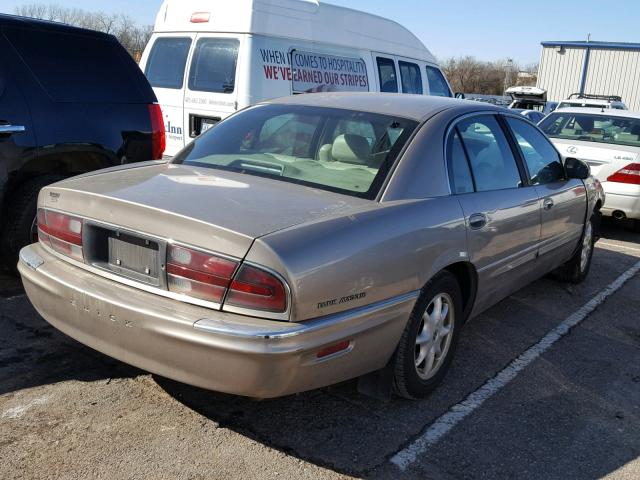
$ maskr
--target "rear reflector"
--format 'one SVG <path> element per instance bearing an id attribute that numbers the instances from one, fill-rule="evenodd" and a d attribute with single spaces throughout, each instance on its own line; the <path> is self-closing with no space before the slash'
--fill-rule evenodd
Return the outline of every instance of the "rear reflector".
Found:
<path id="1" fill-rule="evenodd" d="M 38 209 L 37 215 L 38 231 L 38 237 L 40 242 L 51 247 L 57 252 L 80 261 L 84 261 L 82 245 L 82 233 L 83 223 L 82 219 L 72 216 L 44 209 Z"/>
<path id="2" fill-rule="evenodd" d="M 326 347 L 318 352 L 316 355 L 317 358 L 321 358 L 326 357 L 345 350 L 349 348 L 350 344 L 350 340 L 346 340 L 336 344 Z"/>
<path id="3" fill-rule="evenodd" d="M 244 263 L 234 278 L 231 284 L 224 304 L 244 308 L 255 310 L 279 313 L 284 313 L 287 309 L 287 293 L 283 282 L 276 276 L 264 270 Z"/>
<path id="4" fill-rule="evenodd" d="M 607 178 L 608 181 L 614 182 L 631 184 L 640 185 L 640 163 L 631 163 Z"/>
<path id="5" fill-rule="evenodd" d="M 194 12 L 191 16 L 190 22 L 193 23 L 205 23 L 209 22 L 210 18 L 210 12 Z"/>
<path id="6" fill-rule="evenodd" d="M 163 153 L 166 147 L 166 137 L 163 117 L 160 105 L 155 104 L 148 105 L 152 131 L 151 134 L 152 145 L 151 154 L 151 160 L 158 160 L 162 159 Z"/>
<path id="7" fill-rule="evenodd" d="M 167 274 L 168 286 L 170 291 L 217 303 L 221 303 L 227 288 L 237 267 L 238 262 L 215 255 L 198 251 L 185 247 L 174 245 L 169 245 L 167 255 Z"/>

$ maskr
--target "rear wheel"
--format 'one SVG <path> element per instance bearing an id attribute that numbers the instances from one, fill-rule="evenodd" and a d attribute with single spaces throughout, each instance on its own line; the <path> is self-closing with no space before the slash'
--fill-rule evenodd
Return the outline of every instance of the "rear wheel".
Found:
<path id="1" fill-rule="evenodd" d="M 454 276 L 448 272 L 440 272 L 425 285 L 413 311 L 397 348 L 394 369 L 394 391 L 400 396 L 411 399 L 425 397 L 442 381 L 452 361 L 462 320 L 462 297 L 460 288 Z"/>
<path id="2" fill-rule="evenodd" d="M 557 277 L 562 281 L 568 282 L 576 284 L 584 281 L 587 276 L 590 269 L 595 241 L 594 214 L 585 225 L 582 238 L 579 247 L 571 259 L 556 271 Z"/>
<path id="3" fill-rule="evenodd" d="M 40 188 L 65 178 L 57 175 L 45 175 L 28 180 L 16 189 L 5 202 L 5 211 L 1 242 L 2 246 L 0 259 L 3 265 L 15 274 L 20 249 L 25 246 L 37 240 L 37 225 L 36 220 L 37 198 Z"/>

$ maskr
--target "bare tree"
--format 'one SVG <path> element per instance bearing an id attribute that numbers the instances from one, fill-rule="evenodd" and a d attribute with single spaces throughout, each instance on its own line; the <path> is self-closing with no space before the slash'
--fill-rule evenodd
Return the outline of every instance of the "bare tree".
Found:
<path id="1" fill-rule="evenodd" d="M 15 14 L 23 16 L 60 22 L 84 28 L 95 30 L 114 35 L 131 55 L 138 60 L 151 35 L 153 26 L 149 25 L 138 25 L 128 14 L 108 14 L 104 12 L 92 12 L 81 9 L 63 7 L 57 4 L 44 4 L 34 3 L 21 6 L 15 8 Z"/>
<path id="2" fill-rule="evenodd" d="M 492 62 L 479 61 L 470 55 L 458 58 L 449 58 L 443 62 L 443 69 L 449 80 L 454 91 L 491 95 L 502 95 L 505 88 L 512 85 L 510 83 L 523 84 L 531 83 L 531 76 L 519 76 L 520 68 L 514 61 L 500 60 Z M 537 72 L 537 66 L 532 65 L 527 72 Z M 535 78 L 532 83 L 535 84 Z"/>

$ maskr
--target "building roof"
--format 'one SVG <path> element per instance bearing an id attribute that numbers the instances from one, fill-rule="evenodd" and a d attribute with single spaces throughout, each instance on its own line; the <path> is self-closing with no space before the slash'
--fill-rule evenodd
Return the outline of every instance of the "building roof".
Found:
<path id="1" fill-rule="evenodd" d="M 640 50 L 640 43 L 616 42 L 594 41 L 544 41 L 540 44 L 544 47 L 558 47 L 581 48 L 604 49 L 636 50 Z"/>
<path id="2" fill-rule="evenodd" d="M 329 93 L 311 93 L 302 95 L 290 96 L 266 101 L 261 103 L 312 106 L 354 110 L 405 118 L 420 121 L 443 110 L 458 109 L 461 114 L 469 112 L 482 111 L 499 111 L 504 112 L 505 108 L 485 103 L 435 96 L 389 93 L 355 92 L 333 92 Z"/>

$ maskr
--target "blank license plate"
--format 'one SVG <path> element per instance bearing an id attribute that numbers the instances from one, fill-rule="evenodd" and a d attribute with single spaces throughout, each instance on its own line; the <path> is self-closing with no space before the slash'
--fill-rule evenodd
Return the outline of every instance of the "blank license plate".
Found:
<path id="1" fill-rule="evenodd" d="M 112 270 L 119 271 L 123 275 L 131 274 L 143 276 L 147 279 L 158 279 L 159 271 L 159 246 L 157 242 L 141 238 L 126 234 L 113 232 L 108 239 L 108 248 L 109 252 L 108 261 Z"/>

